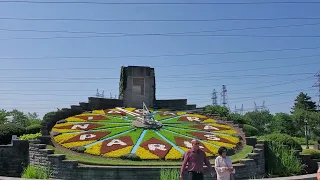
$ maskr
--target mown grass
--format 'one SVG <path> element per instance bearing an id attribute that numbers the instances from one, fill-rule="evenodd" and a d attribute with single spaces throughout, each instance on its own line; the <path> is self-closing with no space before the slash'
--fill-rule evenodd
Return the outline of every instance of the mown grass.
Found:
<path id="1" fill-rule="evenodd" d="M 80 155 L 82 154 L 71 153 L 66 150 L 61 149 L 53 147 L 48 145 L 47 148 L 49 149 L 53 149 L 55 150 L 55 154 L 65 154 L 67 159 L 74 160 L 78 160 L 80 163 L 85 164 L 98 165 L 117 166 L 115 165 L 122 166 L 130 165 L 137 166 L 180 166 L 182 162 L 178 161 L 162 161 L 158 160 L 152 161 L 134 161 L 117 159 L 94 156 L 84 155 L 86 156 Z M 240 162 L 238 161 L 245 158 L 249 155 L 248 154 L 252 152 L 253 148 L 252 146 L 245 146 L 240 152 L 230 157 L 233 163 L 235 163 Z M 214 164 L 214 159 L 210 159 L 211 164 Z"/>

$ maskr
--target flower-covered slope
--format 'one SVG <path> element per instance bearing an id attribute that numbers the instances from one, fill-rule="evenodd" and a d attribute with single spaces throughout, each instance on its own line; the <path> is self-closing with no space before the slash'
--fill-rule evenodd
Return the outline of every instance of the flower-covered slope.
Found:
<path id="1" fill-rule="evenodd" d="M 195 114 L 188 114 L 185 112 L 171 112 L 160 110 L 155 111 L 151 110 L 154 119 L 162 123 L 162 128 L 156 130 L 134 127 L 132 124 L 142 112 L 140 109 L 130 108 L 120 109 L 122 108 L 113 108 L 115 109 L 96 110 L 91 113 L 86 113 L 70 117 L 57 123 L 53 128 L 51 134 L 55 142 L 66 148 L 93 155 L 114 158 L 120 158 L 137 157 L 144 160 L 153 160 L 157 159 L 168 160 L 176 160 L 181 159 L 186 151 L 191 148 L 191 140 L 196 139 L 200 141 L 200 148 L 210 157 L 216 156 L 219 147 L 224 146 L 231 149 L 236 147 L 240 142 L 236 131 L 227 125 L 219 124 L 215 119 L 211 119 L 201 115 Z"/>

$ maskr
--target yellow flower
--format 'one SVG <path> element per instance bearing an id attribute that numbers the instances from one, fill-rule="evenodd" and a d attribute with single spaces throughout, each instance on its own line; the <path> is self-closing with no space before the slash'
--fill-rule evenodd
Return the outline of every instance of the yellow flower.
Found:
<path id="1" fill-rule="evenodd" d="M 208 150 L 211 151 L 213 155 L 217 155 L 218 153 L 218 148 L 215 146 L 211 144 L 207 143 L 203 143 Z"/>
<path id="2" fill-rule="evenodd" d="M 130 111 L 131 111 L 131 112 L 135 110 L 137 108 L 125 108 L 125 110 Z"/>
<path id="3" fill-rule="evenodd" d="M 207 117 L 199 114 L 187 114 L 187 116 L 192 117 L 205 118 Z"/>
<path id="4" fill-rule="evenodd" d="M 183 154 L 175 148 L 173 146 L 171 149 L 165 157 L 165 160 L 174 160 L 181 159 L 183 156 Z"/>
<path id="5" fill-rule="evenodd" d="M 136 155 L 140 157 L 142 159 L 148 160 L 155 159 L 160 159 L 158 156 L 153 154 L 147 150 L 139 146 L 136 152 Z"/>
<path id="6" fill-rule="evenodd" d="M 181 116 L 179 115 L 185 115 L 187 113 L 185 112 L 177 112 L 177 115 Z"/>
<path id="7" fill-rule="evenodd" d="M 238 133 L 234 130 L 222 130 L 220 131 L 216 131 L 219 133 L 227 134 L 234 135 L 232 134 L 236 134 Z"/>
<path id="8" fill-rule="evenodd" d="M 93 141 L 80 141 L 82 142 L 77 141 L 79 142 L 74 142 L 62 144 L 63 147 L 70 148 L 80 146 L 84 146 L 88 144 L 95 142 Z"/>
<path id="9" fill-rule="evenodd" d="M 66 121 L 71 122 L 87 122 L 85 120 L 78 118 L 74 116 L 66 118 Z"/>
<path id="10" fill-rule="evenodd" d="M 59 124 L 55 124 L 54 128 L 55 127 L 59 127 L 63 126 L 74 125 L 71 123 L 66 122 L 66 123 Z"/>
<path id="11" fill-rule="evenodd" d="M 127 147 L 120 149 L 107 153 L 102 156 L 105 156 L 115 158 L 121 157 L 123 155 L 128 154 L 130 153 L 132 148 L 134 147 L 132 146 L 127 146 Z"/>
<path id="12" fill-rule="evenodd" d="M 53 139 L 58 143 L 62 143 L 62 142 L 72 138 L 76 136 L 77 135 L 79 134 L 60 134 L 62 135 L 55 136 Z"/>
<path id="13" fill-rule="evenodd" d="M 218 122 L 216 120 L 212 119 L 207 119 L 202 122 L 204 123 L 213 123 Z"/>
<path id="14" fill-rule="evenodd" d="M 227 125 L 219 124 L 211 124 L 212 126 L 224 128 L 231 129 L 231 127 Z"/>
<path id="15" fill-rule="evenodd" d="M 218 135 L 221 137 L 230 141 L 231 141 L 231 142 L 236 144 L 240 141 L 238 137 L 229 136 L 225 135 Z"/>
<path id="16" fill-rule="evenodd" d="M 229 148 L 235 148 L 236 146 L 236 145 L 225 143 L 217 141 L 213 141 L 209 140 L 207 141 L 209 142 L 216 145 L 221 147 L 222 146 Z"/>
<path id="17" fill-rule="evenodd" d="M 101 154 L 101 150 L 100 152 L 102 145 L 103 142 L 100 142 L 96 144 L 87 148 L 85 151 L 86 153 L 94 155 L 100 155 Z"/>
<path id="18" fill-rule="evenodd" d="M 53 128 L 52 131 L 57 132 L 65 133 L 66 132 L 77 132 L 81 130 L 73 129 L 61 129 Z"/>
<path id="19" fill-rule="evenodd" d="M 93 110 L 92 113 L 94 114 L 98 114 L 105 115 L 105 114 L 104 110 Z"/>

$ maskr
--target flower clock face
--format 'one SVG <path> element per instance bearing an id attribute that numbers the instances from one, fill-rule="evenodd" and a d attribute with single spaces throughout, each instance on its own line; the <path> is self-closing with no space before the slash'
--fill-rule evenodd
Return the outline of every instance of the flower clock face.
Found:
<path id="1" fill-rule="evenodd" d="M 58 122 L 53 128 L 51 134 L 55 142 L 66 148 L 79 152 L 113 158 L 131 159 L 136 158 L 144 160 L 180 160 L 186 151 L 192 147 L 191 140 L 195 139 L 199 140 L 201 149 L 210 157 L 216 156 L 218 151 L 219 147 L 223 146 L 231 149 L 235 148 L 240 141 L 239 136 L 237 136 L 237 132 L 228 125 L 218 124 L 217 121 L 198 114 L 188 114 L 185 112 L 171 112 L 163 110 L 154 111 L 150 109 L 148 114 L 144 114 L 142 109 L 128 108 L 115 108 L 104 110 L 96 110 L 89 113 L 85 113 L 67 118 Z"/>

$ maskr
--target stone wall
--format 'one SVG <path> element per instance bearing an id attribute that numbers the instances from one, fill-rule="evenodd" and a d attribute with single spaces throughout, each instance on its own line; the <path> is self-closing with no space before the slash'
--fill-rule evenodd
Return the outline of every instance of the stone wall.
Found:
<path id="1" fill-rule="evenodd" d="M 118 167 L 110 166 L 111 167 L 103 166 L 93 166 L 80 164 L 78 161 L 72 160 L 66 160 L 66 156 L 62 154 L 54 154 L 54 150 L 46 149 L 46 144 L 40 144 L 39 140 L 35 141 L 31 141 L 29 151 L 30 160 L 30 164 L 51 167 L 52 173 L 51 177 L 53 178 L 71 180 L 97 179 L 102 180 L 157 180 L 160 176 L 161 168 L 173 168 L 178 169 L 181 167 L 136 167 L 116 166 Z M 238 163 L 234 165 L 236 172 L 235 179 L 247 179 L 251 177 L 263 177 L 265 173 L 264 142 L 258 141 L 252 153 L 249 154 L 247 159 L 243 159 Z M 207 168 L 206 169 L 206 176 L 205 180 L 213 180 L 209 175 Z"/>
<path id="2" fill-rule="evenodd" d="M 0 176 L 2 176 L 20 177 L 20 176 L 24 169 L 28 164 L 29 157 L 28 148 L 29 150 L 29 145 L 28 141 L 24 141 L 14 140 L 13 141 L 12 145 L 0 145 Z"/>

